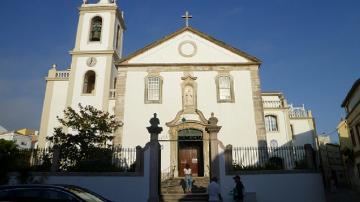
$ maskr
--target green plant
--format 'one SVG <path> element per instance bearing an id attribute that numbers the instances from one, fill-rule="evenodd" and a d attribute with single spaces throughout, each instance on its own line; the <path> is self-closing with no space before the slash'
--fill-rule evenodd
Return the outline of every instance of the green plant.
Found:
<path id="1" fill-rule="evenodd" d="M 268 162 L 265 163 L 265 169 L 268 170 L 280 170 L 284 169 L 283 159 L 280 157 L 270 157 L 268 161 Z"/>
<path id="2" fill-rule="evenodd" d="M 67 170 L 82 168 L 89 163 L 84 163 L 84 162 L 94 160 L 99 156 L 96 149 L 101 148 L 111 148 L 109 143 L 113 138 L 112 133 L 119 127 L 121 126 L 121 122 L 117 121 L 115 116 L 97 109 L 91 106 L 83 107 L 80 103 L 78 112 L 70 107 L 64 110 L 64 117 L 58 119 L 62 126 L 54 129 L 54 135 L 47 138 L 59 153 L 60 165 L 60 169 Z M 72 133 L 64 133 L 66 127 Z M 109 158 L 109 156 L 101 156 L 101 158 Z M 53 151 L 54 155 L 57 151 Z"/>
<path id="3" fill-rule="evenodd" d="M 10 141 L 2 139 L 0 139 L 0 180 L 0 184 L 5 184 L 8 180 L 7 176 L 7 172 L 12 168 L 15 163 L 15 159 L 14 158 L 13 159 L 11 154 L 18 151 L 17 146 L 14 141 Z"/>

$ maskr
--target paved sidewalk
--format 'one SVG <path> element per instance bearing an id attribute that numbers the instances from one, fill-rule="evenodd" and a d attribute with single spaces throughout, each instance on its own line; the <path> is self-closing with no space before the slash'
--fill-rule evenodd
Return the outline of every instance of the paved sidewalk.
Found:
<path id="1" fill-rule="evenodd" d="M 360 192 L 357 192 L 353 190 L 347 189 L 339 189 L 335 192 L 326 191 L 326 201 L 329 202 L 360 202 Z"/>

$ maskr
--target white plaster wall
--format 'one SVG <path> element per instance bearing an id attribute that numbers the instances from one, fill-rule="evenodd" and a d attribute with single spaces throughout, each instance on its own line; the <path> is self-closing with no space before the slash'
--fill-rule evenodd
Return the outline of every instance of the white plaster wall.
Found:
<path id="1" fill-rule="evenodd" d="M 235 146 L 257 146 L 256 128 L 254 114 L 250 76 L 249 71 L 234 71 L 230 73 L 234 79 L 234 85 L 235 103 L 217 103 L 215 78 L 218 72 L 194 72 L 194 76 L 198 77 L 196 81 L 198 86 L 197 94 L 198 102 L 198 109 L 202 111 L 205 117 L 209 118 L 212 111 L 219 120 L 218 125 L 222 126 L 218 138 L 226 144 L 231 144 Z M 160 74 L 163 78 L 163 87 L 162 104 L 144 104 L 144 92 L 145 86 L 144 82 L 147 72 L 127 72 L 124 113 L 123 142 L 124 147 L 134 147 L 138 145 L 143 146 L 149 141 L 150 136 L 145 128 L 150 125 L 149 120 L 156 111 L 160 120 L 160 125 L 164 129 L 160 136 L 162 139 L 169 140 L 169 128 L 164 124 L 173 120 L 178 112 L 182 109 L 182 91 L 181 87 L 183 72 L 161 72 Z M 170 148 L 168 143 L 160 142 L 163 146 L 162 155 L 162 169 L 168 168 L 170 161 Z"/>
<path id="2" fill-rule="evenodd" d="M 322 178 L 320 173 L 292 173 L 290 174 L 267 174 L 245 175 L 241 175 L 242 181 L 245 187 L 245 192 L 251 193 L 255 192 L 256 196 L 257 202 L 304 202 L 325 202 L 325 198 L 323 186 Z M 232 197 L 229 193 L 234 187 L 234 181 L 232 178 L 235 176 L 222 176 L 221 182 L 221 186 L 222 196 L 224 197 L 224 201 L 232 201 Z"/>
<path id="3" fill-rule="evenodd" d="M 147 201 L 149 194 L 149 188 L 150 184 L 149 179 L 149 150 L 144 151 L 144 175 L 142 176 L 82 176 L 49 176 L 45 179 L 47 184 L 67 184 L 80 186 L 88 189 L 103 196 L 108 199 L 115 202 L 139 201 Z"/>
<path id="4" fill-rule="evenodd" d="M 110 39 L 109 39 L 111 27 L 115 26 L 110 24 L 111 19 L 111 15 L 110 11 L 104 11 L 102 12 L 93 12 L 85 13 L 83 19 L 84 20 L 82 26 L 80 42 L 80 50 L 82 51 L 97 50 L 108 50 L 110 46 Z M 96 16 L 98 16 L 102 17 L 102 26 L 101 41 L 99 42 L 90 42 L 89 40 L 91 19 Z"/>
<path id="5" fill-rule="evenodd" d="M 111 82 L 105 78 L 105 73 L 106 69 L 109 65 L 106 58 L 111 56 L 94 56 L 98 62 L 92 67 L 88 67 L 86 63 L 88 57 L 79 57 L 75 62 L 77 67 L 74 69 L 75 79 L 73 94 L 71 105 L 74 108 L 78 108 L 78 104 L 80 103 L 83 105 L 91 105 L 99 109 L 103 109 L 103 99 L 104 93 L 109 94 L 109 92 L 104 92 L 104 88 L 105 82 Z M 90 70 L 93 70 L 96 74 L 95 88 L 95 92 L 92 94 L 82 94 L 83 89 L 83 85 L 85 73 Z"/>
<path id="6" fill-rule="evenodd" d="M 201 110 L 206 118 L 210 117 L 211 112 L 214 112 L 222 128 L 219 134 L 219 139 L 226 144 L 232 144 L 235 146 L 253 146 L 257 145 L 256 130 L 252 97 L 250 74 L 248 71 L 230 72 L 234 79 L 234 83 L 235 103 L 217 103 L 215 79 L 217 72 L 194 72 L 194 76 L 199 77 L 196 81 L 198 85 L 198 109 Z M 162 134 L 168 134 L 168 129 L 165 125 L 166 122 L 170 122 L 182 108 L 182 99 L 181 82 L 182 72 L 162 72 L 161 75 L 164 78 L 163 83 L 163 100 L 162 104 L 144 104 L 144 79 L 147 74 L 146 72 L 128 72 L 127 77 L 125 99 L 124 122 L 124 134 L 123 141 L 124 145 L 133 147 L 139 144 L 142 145 L 149 141 L 149 136 L 145 128 L 150 125 L 148 122 L 154 112 L 158 114 L 161 124 L 164 129 Z"/>
<path id="7" fill-rule="evenodd" d="M 217 72 L 195 72 L 194 75 L 198 77 L 197 81 L 198 85 L 198 108 L 203 112 L 205 117 L 210 118 L 212 111 L 219 120 L 218 125 L 222 126 L 220 131 L 218 137 L 225 145 L 230 144 L 234 146 L 257 146 L 256 128 L 254 110 L 252 95 L 252 91 L 250 75 L 250 71 L 233 71 L 230 73 L 234 81 L 234 89 L 235 103 L 217 103 L 216 87 L 215 78 L 217 76 Z"/>
<path id="8" fill-rule="evenodd" d="M 111 100 L 109 100 L 108 111 L 110 114 L 110 115 L 114 115 L 115 101 L 115 99 Z"/>
<path id="9" fill-rule="evenodd" d="M 264 115 L 273 115 L 277 117 L 278 129 L 278 131 L 266 131 L 267 139 L 268 146 L 270 146 L 270 142 L 271 140 L 275 140 L 278 142 L 278 146 L 288 146 L 287 144 L 291 142 L 291 137 L 289 133 L 288 135 L 288 127 L 290 127 L 289 123 L 286 119 L 286 115 L 284 110 L 268 109 L 264 109 Z"/>
<path id="10" fill-rule="evenodd" d="M 144 104 L 144 91 L 145 87 L 144 82 L 147 72 L 128 72 L 127 74 L 125 98 L 123 136 L 123 145 L 127 147 L 133 147 L 139 145 L 143 146 L 150 140 L 150 136 L 145 128 L 150 125 L 149 121 L 155 112 L 157 113 L 160 120 L 160 126 L 163 127 L 163 135 L 168 135 L 168 129 L 165 124 L 175 118 L 176 113 L 181 110 L 182 106 L 181 102 L 181 78 L 183 74 L 179 72 L 169 73 L 160 73 L 164 77 L 163 86 L 163 100 L 162 104 Z"/>
<path id="11" fill-rule="evenodd" d="M 245 193 L 254 193 L 256 194 L 256 202 L 325 202 L 325 196 L 321 173 L 291 173 L 287 174 L 283 173 L 284 174 L 268 174 L 240 175 L 245 188 Z M 232 175 L 225 175 L 225 163 L 223 149 L 219 146 L 220 180 L 221 193 L 225 202 L 229 202 L 233 201 L 232 196 L 229 192 L 234 188 L 235 184 Z M 245 195 L 245 202 L 247 198 Z M 255 201 L 255 200 L 247 200 L 250 201 Z"/>
<path id="12" fill-rule="evenodd" d="M 305 119 L 307 118 L 303 119 L 290 119 L 290 123 L 293 125 L 293 129 L 295 138 L 294 141 L 294 145 L 298 146 L 302 146 L 305 144 L 310 144 L 314 147 L 312 148 L 316 148 L 315 139 L 314 140 L 315 135 L 315 131 L 313 130 L 312 121 L 311 119 Z"/>
<path id="13" fill-rule="evenodd" d="M 68 81 L 47 81 L 50 82 L 54 82 L 53 95 L 52 93 L 51 101 L 49 109 L 48 125 L 45 137 L 53 135 L 54 129 L 55 127 L 59 127 L 61 124 L 57 121 L 57 116 L 62 117 L 63 117 L 63 111 L 65 110 L 68 88 Z"/>
<path id="14" fill-rule="evenodd" d="M 226 63 L 237 62 L 242 63 L 249 62 L 249 60 L 236 54 L 213 43 L 189 31 L 185 31 L 172 39 L 164 42 L 160 45 L 148 50 L 141 54 L 131 59 L 128 63 Z M 179 54 L 178 48 L 180 44 L 185 41 L 191 41 L 195 43 L 197 48 L 196 54 L 192 57 L 184 57 Z"/>

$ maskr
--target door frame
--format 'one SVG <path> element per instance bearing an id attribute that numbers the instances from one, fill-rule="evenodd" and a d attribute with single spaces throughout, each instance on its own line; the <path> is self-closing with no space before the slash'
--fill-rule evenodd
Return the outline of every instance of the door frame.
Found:
<path id="1" fill-rule="evenodd" d="M 201 177 L 205 175 L 204 170 L 204 140 L 203 142 L 201 137 L 201 140 L 192 140 L 194 141 L 188 140 L 178 140 L 178 158 L 177 165 L 178 176 L 180 176 L 181 170 L 180 161 L 181 163 L 180 154 L 181 153 L 180 151 L 182 147 L 183 147 L 187 148 L 186 147 L 187 142 L 190 147 L 193 143 L 196 149 L 197 147 L 197 174 L 200 178 Z"/>
<path id="2" fill-rule="evenodd" d="M 209 135 L 206 131 L 205 129 L 206 125 L 203 125 L 199 123 L 189 122 L 185 122 L 173 127 L 170 127 L 169 133 L 170 143 L 170 166 L 174 171 L 174 177 L 179 177 L 179 164 L 178 166 L 179 158 L 179 147 L 178 143 L 179 143 L 178 135 L 179 131 L 186 129 L 193 129 L 201 131 L 203 139 L 202 138 L 203 146 L 202 150 L 203 160 L 202 164 L 203 170 L 203 174 L 208 177 L 210 174 L 209 170 L 210 166 L 209 157 L 209 145 L 207 140 L 209 139 Z"/>

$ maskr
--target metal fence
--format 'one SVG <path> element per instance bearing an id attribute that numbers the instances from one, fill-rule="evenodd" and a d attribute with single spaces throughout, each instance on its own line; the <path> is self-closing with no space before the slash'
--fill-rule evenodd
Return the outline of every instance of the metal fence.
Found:
<path id="1" fill-rule="evenodd" d="M 292 147 L 231 147 L 232 162 L 233 170 L 280 170 L 303 169 L 307 169 L 306 160 L 306 155 L 305 148 L 300 146 L 296 146 Z"/>
<path id="2" fill-rule="evenodd" d="M 118 148 L 113 148 L 112 155 L 112 165 L 113 165 L 118 168 L 122 168 L 122 170 L 127 171 L 135 171 L 136 161 L 137 161 L 136 156 L 137 156 L 136 152 L 136 148 L 128 148 L 116 147 Z"/>
<path id="3" fill-rule="evenodd" d="M 91 150 L 88 155 L 79 160 L 71 161 L 60 153 L 58 160 L 59 168 L 55 169 L 58 171 L 69 171 L 90 172 L 94 171 L 107 172 L 134 172 L 136 168 L 137 158 L 137 152 L 136 148 L 130 148 L 114 147 L 112 148 L 96 148 Z M 5 153 L 0 153 L 0 164 L 6 164 L 8 171 L 17 171 L 26 169 L 32 171 L 50 171 L 54 163 L 54 150 L 50 148 L 46 149 L 20 149 Z"/>

